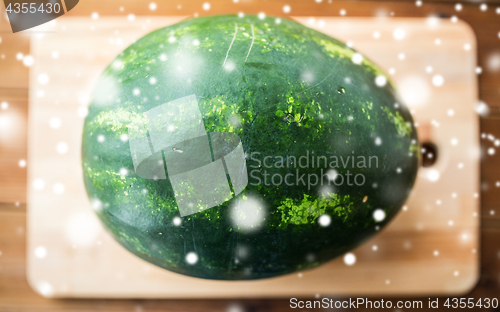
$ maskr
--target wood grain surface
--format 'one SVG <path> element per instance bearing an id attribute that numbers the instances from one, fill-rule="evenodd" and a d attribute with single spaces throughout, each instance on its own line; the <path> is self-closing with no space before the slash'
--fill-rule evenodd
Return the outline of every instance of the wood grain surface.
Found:
<path id="1" fill-rule="evenodd" d="M 311 1 L 243 1 L 232 3 L 228 1 L 211 1 L 212 9 L 207 13 L 201 9 L 203 1 L 180 1 L 182 9 L 177 9 L 177 3 L 158 3 L 158 10 L 151 12 L 147 3 L 128 1 L 108 1 L 104 4 L 94 0 L 83 1 L 68 15 L 89 17 L 91 13 L 97 11 L 102 15 L 126 16 L 131 13 L 138 15 L 188 15 L 198 11 L 200 15 L 243 11 L 255 13 L 261 11 L 275 15 L 284 15 L 282 9 L 285 4 L 291 5 L 293 15 L 314 16 L 339 16 L 340 9 L 345 9 L 348 16 L 363 16 L 386 15 L 423 17 L 431 15 L 448 16 L 456 15 L 470 24 L 475 31 L 478 41 L 478 62 L 483 70 L 479 78 L 480 98 L 490 106 L 491 114 L 481 119 L 481 133 L 490 134 L 500 137 L 499 99 L 500 93 L 500 67 L 497 62 L 500 49 L 497 33 L 500 29 L 500 18 L 495 12 L 496 6 L 489 1 L 488 10 L 484 12 L 479 9 L 479 2 L 463 3 L 463 11 L 457 12 L 453 7 L 454 1 L 428 3 L 424 1 L 423 6 L 417 7 L 413 1 L 385 2 L 340 1 L 316 3 Z M 0 311 L 282 311 L 289 310 L 288 300 L 51 300 L 40 297 L 31 290 L 26 281 L 25 269 L 26 263 L 26 211 L 24 203 L 26 199 L 26 170 L 18 166 L 18 161 L 26 158 L 26 132 L 20 129 L 19 140 L 16 144 L 0 145 L 0 198 L 5 204 L 0 205 Z M 500 195 L 495 183 L 500 180 L 500 164 L 497 155 L 483 158 L 481 165 L 481 278 L 477 286 L 468 296 L 477 298 L 498 296 L 500 273 L 499 259 L 500 243 Z M 0 101 L 9 101 L 9 107 L 22 113 L 26 122 L 28 98 L 28 69 L 15 59 L 17 53 L 29 54 L 30 34 L 12 35 L 4 14 L 0 14 L 0 57 Z M 492 144 L 487 140 L 481 140 L 483 150 Z"/>

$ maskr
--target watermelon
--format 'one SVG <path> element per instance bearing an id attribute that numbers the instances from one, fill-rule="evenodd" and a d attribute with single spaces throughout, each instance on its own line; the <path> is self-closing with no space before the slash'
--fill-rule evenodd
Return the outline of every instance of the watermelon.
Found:
<path id="1" fill-rule="evenodd" d="M 417 135 L 410 113 L 398 96 L 390 79 L 370 60 L 341 42 L 290 20 L 268 17 L 224 15 L 189 19 L 146 35 L 127 48 L 105 69 L 94 90 L 83 130 L 82 161 L 84 181 L 90 202 L 105 227 L 122 246 L 142 259 L 173 272 L 206 279 L 241 280 L 268 278 L 316 267 L 355 248 L 378 232 L 394 217 L 407 198 L 415 181 L 419 160 Z"/>

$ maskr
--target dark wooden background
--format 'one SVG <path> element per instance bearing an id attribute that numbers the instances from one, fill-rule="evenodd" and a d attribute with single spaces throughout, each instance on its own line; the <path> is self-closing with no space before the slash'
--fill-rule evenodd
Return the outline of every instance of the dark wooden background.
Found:
<path id="1" fill-rule="evenodd" d="M 9 110 L 19 113 L 22 117 L 16 128 L 15 140 L 6 146 L 0 146 L 0 311 L 135 311 L 225 311 L 229 312 L 282 311 L 290 310 L 288 299 L 282 300 L 72 300 L 45 299 L 33 292 L 27 283 L 25 271 L 26 259 L 26 169 L 18 166 L 19 160 L 27 157 L 26 121 L 28 112 L 28 81 L 29 69 L 16 59 L 16 53 L 29 54 L 30 32 L 12 35 L 2 3 L 0 11 L 0 101 L 9 102 Z M 77 7 L 67 15 L 88 16 L 97 11 L 101 16 L 114 15 L 192 15 L 196 12 L 200 15 L 244 12 L 248 14 L 264 11 L 268 15 L 283 16 L 283 7 L 286 3 L 292 7 L 291 16 L 339 16 L 340 9 L 345 9 L 348 16 L 373 16 L 381 12 L 398 17 L 425 17 L 430 15 L 448 17 L 455 15 L 470 24 L 474 30 L 478 41 L 478 64 L 483 70 L 479 77 L 479 98 L 491 107 L 491 115 L 481 118 L 481 133 L 491 134 L 500 138 L 500 65 L 491 67 L 491 59 L 496 54 L 500 60 L 500 13 L 500 1 L 464 2 L 462 11 L 455 11 L 455 1 L 424 1 L 420 7 L 413 1 L 356 1 L 322 0 L 319 4 L 314 0 L 275 0 L 240 0 L 236 3 L 231 0 L 208 0 L 212 8 L 207 12 L 202 9 L 203 0 L 185 0 L 169 1 L 153 0 L 159 6 L 156 11 L 149 11 L 149 1 L 113 0 L 102 1 L 92 0 L 81 0 Z M 496 155 L 483 157 L 481 169 L 481 278 L 477 286 L 471 293 L 464 296 L 478 299 L 500 297 L 500 188 L 495 185 L 500 179 L 500 148 Z M 386 300 L 421 299 L 427 302 L 427 298 L 382 298 Z M 488 3 L 487 11 L 480 10 L 480 3 Z M 483 151 L 487 141 L 481 140 Z M 485 311 L 488 309 L 473 309 L 469 311 Z"/>

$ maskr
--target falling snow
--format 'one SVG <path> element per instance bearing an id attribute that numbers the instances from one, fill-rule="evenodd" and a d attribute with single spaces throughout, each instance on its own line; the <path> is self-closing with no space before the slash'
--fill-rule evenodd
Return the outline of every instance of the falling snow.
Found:
<path id="1" fill-rule="evenodd" d="M 267 214 L 267 210 L 263 202 L 258 198 L 254 196 L 249 196 L 246 198 L 240 199 L 234 202 L 234 203 L 230 208 L 230 214 L 231 220 L 238 229 L 243 232 L 254 232 L 260 229 L 260 227 L 264 224 L 265 218 Z"/>
<path id="2" fill-rule="evenodd" d="M 26 67 L 30 67 L 34 65 L 34 58 L 30 55 L 28 55 L 23 58 L 23 63 Z"/>
<path id="3" fill-rule="evenodd" d="M 386 217 L 386 213 L 381 209 L 376 209 L 373 213 L 373 217 L 376 222 L 382 222 Z"/>
<path id="4" fill-rule="evenodd" d="M 61 127 L 62 123 L 61 119 L 57 117 L 52 117 L 49 121 L 49 126 L 53 129 L 59 129 Z"/>
<path id="5" fill-rule="evenodd" d="M 356 262 L 356 256 L 352 253 L 348 253 L 344 255 L 344 262 L 347 266 L 351 266 L 355 264 Z"/>
<path id="6" fill-rule="evenodd" d="M 432 79 L 432 84 L 437 87 L 439 87 L 443 85 L 444 83 L 444 78 L 440 75 L 434 75 Z"/>
<path id="7" fill-rule="evenodd" d="M 58 182 L 53 185 L 53 190 L 54 194 L 59 195 L 63 194 L 65 192 L 65 188 L 64 184 Z"/>
<path id="8" fill-rule="evenodd" d="M 39 84 L 44 85 L 48 84 L 50 80 L 49 75 L 45 73 L 42 73 L 38 75 L 37 80 Z"/>
<path id="9" fill-rule="evenodd" d="M 406 36 L 406 31 L 404 29 L 400 28 L 396 28 L 393 32 L 393 35 L 394 39 L 399 40 L 403 40 Z"/>
<path id="10" fill-rule="evenodd" d="M 331 223 L 331 217 L 325 213 L 318 218 L 318 223 L 323 227 L 328 227 Z"/>
<path id="11" fill-rule="evenodd" d="M 35 257 L 39 259 L 42 259 L 46 257 L 47 255 L 47 249 L 43 246 L 39 246 L 35 248 L 34 253 Z"/>
<path id="12" fill-rule="evenodd" d="M 66 154 L 68 151 L 69 147 L 67 143 L 63 142 L 59 142 L 56 146 L 56 151 L 60 154 Z"/>
<path id="13" fill-rule="evenodd" d="M 485 116 L 489 114 L 490 110 L 487 104 L 481 101 L 477 104 L 476 108 L 476 112 L 481 116 Z"/>
<path id="14" fill-rule="evenodd" d="M 174 217 L 172 221 L 172 223 L 176 226 L 180 226 L 182 222 L 182 219 L 179 217 Z"/>
<path id="15" fill-rule="evenodd" d="M 42 179 L 40 178 L 36 178 L 38 179 L 33 180 L 33 184 L 32 184 L 34 189 L 37 190 L 43 190 L 45 186 L 45 181 Z"/>
<path id="16" fill-rule="evenodd" d="M 54 292 L 52 285 L 47 282 L 40 282 L 38 285 L 37 289 L 40 294 L 45 297 L 49 297 L 53 296 Z"/>
<path id="17" fill-rule="evenodd" d="M 375 80 L 375 84 L 379 87 L 381 87 L 385 86 L 387 82 L 387 78 L 386 77 L 382 75 L 377 75 L 379 76 L 376 76 Z"/>
<path id="18" fill-rule="evenodd" d="M 66 237 L 69 242 L 75 246 L 82 247 L 89 247 L 95 244 L 95 242 L 100 233 L 101 229 L 99 222 L 96 217 L 95 214 L 90 211 L 84 210 L 86 211 L 77 212 L 70 215 L 66 222 L 65 231 Z M 102 203 L 99 202 L 94 208 L 97 212 L 101 209 Z"/>
<path id="19" fill-rule="evenodd" d="M 352 57 L 352 62 L 356 64 L 361 64 L 363 60 L 363 56 L 359 53 L 354 53 Z"/>
<path id="20" fill-rule="evenodd" d="M 190 252 L 186 255 L 185 259 L 188 264 L 193 265 L 197 263 L 198 261 L 198 255 L 194 252 Z"/>
<path id="21" fill-rule="evenodd" d="M 429 181 L 434 182 L 438 181 L 440 177 L 440 172 L 435 169 L 430 169 L 429 171 L 428 169 L 426 176 Z"/>

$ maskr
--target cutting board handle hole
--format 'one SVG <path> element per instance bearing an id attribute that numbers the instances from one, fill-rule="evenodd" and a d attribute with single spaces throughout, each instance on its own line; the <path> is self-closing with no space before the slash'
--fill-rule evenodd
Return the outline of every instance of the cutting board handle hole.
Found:
<path id="1" fill-rule="evenodd" d="M 437 161 L 438 157 L 438 149 L 436 145 L 434 143 L 430 142 L 425 142 L 421 144 L 421 150 L 420 148 L 422 163 L 422 167 L 430 167 L 434 165 Z"/>

